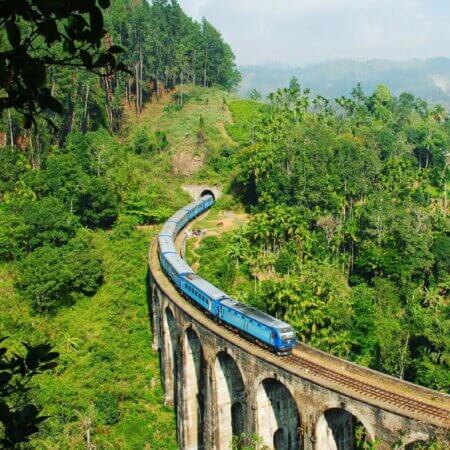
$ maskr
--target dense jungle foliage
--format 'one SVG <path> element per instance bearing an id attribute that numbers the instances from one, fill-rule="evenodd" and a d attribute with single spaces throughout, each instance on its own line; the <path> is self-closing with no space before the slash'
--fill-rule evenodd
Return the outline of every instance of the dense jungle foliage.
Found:
<path id="1" fill-rule="evenodd" d="M 268 104 L 242 100 L 230 103 L 235 121 L 227 128 L 232 137 L 241 143 L 242 149 L 236 156 L 233 189 L 252 214 L 250 222 L 238 231 L 221 237 L 206 237 L 197 253 L 201 273 L 226 290 L 294 326 L 300 339 L 324 350 L 381 371 L 436 389 L 447 390 L 450 385 L 450 323 L 449 319 L 450 267 L 450 241 L 448 211 L 450 124 L 446 113 L 440 106 L 431 106 L 409 94 L 393 97 L 385 86 L 379 85 L 372 95 L 366 95 L 358 85 L 350 98 L 339 98 L 334 103 L 322 97 L 313 98 L 293 79 L 289 87 L 270 95 Z M 221 251 L 227 257 L 217 258 Z"/>

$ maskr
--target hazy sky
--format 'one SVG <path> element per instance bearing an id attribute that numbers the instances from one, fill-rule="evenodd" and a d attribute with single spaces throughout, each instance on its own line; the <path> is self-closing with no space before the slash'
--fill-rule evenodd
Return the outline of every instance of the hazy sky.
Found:
<path id="1" fill-rule="evenodd" d="M 200 19 L 204 16 L 221 31 L 226 41 L 232 46 L 239 64 L 255 64 L 269 62 L 278 62 L 301 65 L 343 58 L 356 58 L 360 59 L 383 58 L 395 59 L 424 58 L 439 56 L 450 56 L 450 0 L 179 0 L 184 10 L 194 18 Z"/>

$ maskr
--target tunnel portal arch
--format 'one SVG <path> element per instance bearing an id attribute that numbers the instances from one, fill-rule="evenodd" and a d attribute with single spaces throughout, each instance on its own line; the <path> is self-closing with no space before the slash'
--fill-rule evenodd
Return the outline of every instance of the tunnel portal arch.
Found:
<path id="1" fill-rule="evenodd" d="M 203 197 L 205 195 L 210 195 L 212 196 L 214 200 L 216 200 L 216 196 L 214 192 L 213 191 L 209 189 L 206 189 L 201 192 L 200 197 Z"/>

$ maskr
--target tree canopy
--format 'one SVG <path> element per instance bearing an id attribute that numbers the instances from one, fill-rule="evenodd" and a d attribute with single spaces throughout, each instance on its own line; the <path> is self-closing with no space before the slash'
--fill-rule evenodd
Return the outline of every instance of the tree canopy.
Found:
<path id="1" fill-rule="evenodd" d="M 447 113 L 441 107 L 429 105 L 409 94 L 394 97 L 386 86 L 380 85 L 369 96 L 357 85 L 350 96 L 331 100 L 320 97 L 311 98 L 310 92 L 293 79 L 288 87 L 270 95 L 268 104 L 240 101 L 230 104 L 236 122 L 228 130 L 243 145 L 235 160 L 236 170 L 233 188 L 253 215 L 249 224 L 233 237 L 224 250 L 225 254 L 239 255 L 232 276 L 216 278 L 223 288 L 292 324 L 302 339 L 325 350 L 397 376 L 438 389 L 448 389 L 450 359 L 448 305 L 449 286 L 448 265 L 450 258 L 448 207 L 450 128 Z M 215 276 L 216 267 L 202 258 L 207 276 Z M 215 254 L 221 250 L 217 244 Z"/>

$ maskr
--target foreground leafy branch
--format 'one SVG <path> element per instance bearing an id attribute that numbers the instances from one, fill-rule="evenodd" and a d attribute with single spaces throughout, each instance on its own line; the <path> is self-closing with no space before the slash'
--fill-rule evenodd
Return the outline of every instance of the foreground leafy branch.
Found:
<path id="1" fill-rule="evenodd" d="M 25 356 L 15 353 L 10 356 L 7 347 L 0 347 L 0 441 L 2 448 L 14 448 L 17 444 L 28 442 L 31 436 L 39 431 L 39 426 L 48 417 L 40 415 L 40 410 L 30 399 L 30 392 L 33 388 L 32 381 L 36 376 L 56 367 L 59 354 L 53 351 L 49 343 L 34 345 L 22 343 L 26 350 Z M 8 339 L 5 337 L 0 339 L 0 343 Z"/>
<path id="2" fill-rule="evenodd" d="M 102 10 L 110 6 L 110 0 L 64 0 L 56 2 L 51 0 L 0 0 L 0 113 L 12 107 L 24 115 L 26 129 L 36 124 L 36 116 L 48 111 L 61 114 L 63 109 L 61 104 L 54 96 L 47 84 L 49 69 L 54 66 L 59 67 L 66 66 L 84 68 L 99 75 L 109 76 L 118 71 L 126 71 L 125 66 L 117 62 L 115 55 L 122 52 L 122 47 L 113 45 L 106 49 L 102 49 L 102 42 L 106 35 Z M 44 116 L 47 121 L 52 124 L 51 118 Z"/>

